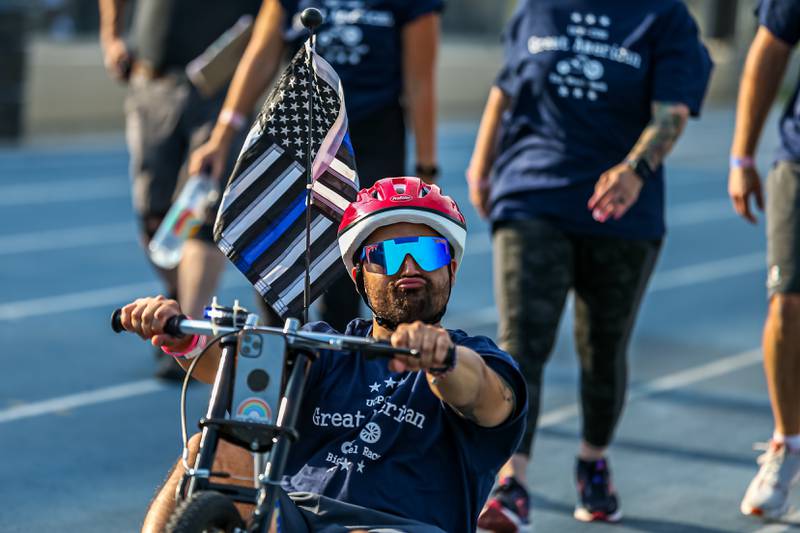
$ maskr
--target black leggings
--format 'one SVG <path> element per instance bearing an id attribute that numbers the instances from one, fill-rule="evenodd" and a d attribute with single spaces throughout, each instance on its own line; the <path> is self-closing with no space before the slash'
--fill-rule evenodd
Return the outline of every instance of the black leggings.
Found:
<path id="1" fill-rule="evenodd" d="M 380 178 L 405 175 L 405 157 L 406 147 L 404 117 L 403 109 L 398 105 L 393 105 L 372 113 L 366 117 L 350 123 L 349 128 L 361 188 L 369 188 Z M 338 331 L 343 332 L 349 321 L 359 316 L 361 298 L 355 290 L 355 286 L 342 263 L 340 276 L 318 300 L 322 319 Z M 263 314 L 263 322 L 268 325 L 278 325 L 282 323 L 278 316 L 264 304 Z"/>
<path id="2" fill-rule="evenodd" d="M 661 242 L 566 234 L 553 225 L 540 219 L 498 223 L 493 230 L 495 290 L 500 317 L 498 336 L 501 346 L 518 361 L 527 382 L 529 399 L 528 424 L 518 452 L 529 455 L 539 415 L 542 373 L 553 347 L 560 319 L 569 290 L 573 288 L 575 295 L 575 341 L 581 365 L 580 384 L 584 439 L 593 446 L 605 448 L 610 442 L 624 405 L 627 382 L 627 347 L 642 295 L 653 269 Z"/>

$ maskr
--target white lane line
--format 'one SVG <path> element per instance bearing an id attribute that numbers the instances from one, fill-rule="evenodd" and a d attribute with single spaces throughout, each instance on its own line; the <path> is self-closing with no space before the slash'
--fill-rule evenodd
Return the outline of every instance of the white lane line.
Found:
<path id="1" fill-rule="evenodd" d="M 132 222 L 88 226 L 14 234 L 0 236 L 0 255 L 12 255 L 22 253 L 47 251 L 92 246 L 98 246 L 136 241 L 136 225 Z"/>
<path id="2" fill-rule="evenodd" d="M 755 349 L 726 357 L 701 365 L 676 372 L 644 382 L 637 386 L 632 388 L 627 400 L 628 403 L 664 392 L 686 387 L 699 382 L 725 375 L 758 363 L 762 360 L 761 349 Z M 576 402 L 544 413 L 540 418 L 539 427 L 546 427 L 560 424 L 577 416 L 580 412 L 579 406 Z"/>
<path id="3" fill-rule="evenodd" d="M 4 423 L 27 418 L 45 415 L 70 409 L 162 391 L 167 387 L 153 378 L 50 399 L 0 410 L 0 423 Z M 628 402 L 654 395 L 658 393 L 685 387 L 709 379 L 725 375 L 754 364 L 761 360 L 760 350 L 755 349 L 666 375 L 643 383 L 629 395 Z M 579 414 L 578 404 L 569 404 L 542 414 L 540 418 L 539 427 L 553 426 L 571 419 Z"/>
<path id="4" fill-rule="evenodd" d="M 673 207 L 667 209 L 666 218 L 667 228 L 684 226 L 733 218 L 737 216 L 728 198 L 697 201 L 678 204 Z"/>
<path id="5" fill-rule="evenodd" d="M 760 271 L 766 269 L 763 251 L 749 254 L 687 266 L 659 272 L 655 274 L 647 289 L 648 293 L 680 288 Z M 498 316 L 495 305 L 491 305 L 445 319 L 445 322 L 459 328 L 468 329 L 484 326 L 497 322 Z M 459 321 L 455 322 L 456 317 Z"/>
<path id="6" fill-rule="evenodd" d="M 39 183 L 16 185 L 9 185 L 0 187 L 0 207 L 32 205 L 74 201 L 81 201 L 112 198 L 128 197 L 130 193 L 128 182 L 116 178 L 107 177 L 48 183 Z"/>
<path id="7" fill-rule="evenodd" d="M 29 317 L 100 307 L 126 301 L 147 294 L 151 294 L 159 290 L 159 286 L 155 281 L 130 284 L 100 289 L 9 302 L 0 304 L 0 321 L 14 320 Z M 655 275 L 647 292 L 652 292 L 683 287 L 759 271 L 765 268 L 763 262 L 763 253 L 759 252 L 660 272 Z M 471 327 L 481 326 L 496 320 L 496 311 L 493 305 L 485 308 L 475 310 L 466 315 L 458 326 L 467 329 Z M 232 288 L 249 285 L 245 278 L 237 272 L 229 271 L 222 283 L 222 288 Z"/>
<path id="8" fill-rule="evenodd" d="M 166 385 L 154 379 L 147 379 L 94 390 L 21 405 L 5 409 L 0 411 L 0 423 L 5 423 L 22 419 L 40 416 L 105 402 L 114 401 L 161 391 L 167 389 Z"/>
<path id="9" fill-rule="evenodd" d="M 131 242 L 136 243 L 136 231 L 134 222 L 122 223 L 104 224 L 61 229 L 40 231 L 0 236 L 0 255 L 36 252 Z M 685 226 L 735 217 L 727 202 L 716 201 L 698 202 L 677 206 L 670 218 L 669 227 Z M 465 254 L 470 256 L 490 253 L 492 249 L 490 232 L 478 232 L 469 236 Z"/>
<path id="10" fill-rule="evenodd" d="M 766 260 L 764 252 L 756 252 L 748 254 L 681 267 L 656 273 L 649 287 L 649 291 L 660 291 L 697 284 L 759 271 L 766 269 Z"/>

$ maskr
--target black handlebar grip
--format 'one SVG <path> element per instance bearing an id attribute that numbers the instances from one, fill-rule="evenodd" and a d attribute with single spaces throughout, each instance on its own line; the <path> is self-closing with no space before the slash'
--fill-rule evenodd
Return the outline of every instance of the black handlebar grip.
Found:
<path id="1" fill-rule="evenodd" d="M 164 328 L 164 332 L 174 337 L 179 338 L 184 336 L 180 329 L 180 324 L 183 320 L 187 319 L 186 315 L 181 314 L 169 318 L 165 324 Z M 117 308 L 112 312 L 111 319 L 111 327 L 114 332 L 119 333 L 123 332 L 125 330 L 121 322 L 121 308 Z"/>
<path id="2" fill-rule="evenodd" d="M 185 314 L 180 314 L 167 319 L 167 320 L 164 326 L 164 332 L 174 337 L 179 338 L 183 337 L 184 333 L 180 329 L 180 323 L 188 318 Z"/>
<path id="3" fill-rule="evenodd" d="M 121 308 L 117 308 L 112 312 L 111 319 L 111 326 L 112 330 L 116 333 L 120 333 L 124 331 L 121 321 Z"/>

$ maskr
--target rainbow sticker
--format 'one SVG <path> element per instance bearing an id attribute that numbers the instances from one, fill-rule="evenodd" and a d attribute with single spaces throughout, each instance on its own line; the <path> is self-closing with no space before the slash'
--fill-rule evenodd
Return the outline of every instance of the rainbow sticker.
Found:
<path id="1" fill-rule="evenodd" d="M 261 399 L 256 397 L 252 397 L 244 400 L 237 408 L 235 418 L 240 419 L 255 419 L 261 421 L 272 421 L 272 413 L 271 409 L 267 403 Z"/>

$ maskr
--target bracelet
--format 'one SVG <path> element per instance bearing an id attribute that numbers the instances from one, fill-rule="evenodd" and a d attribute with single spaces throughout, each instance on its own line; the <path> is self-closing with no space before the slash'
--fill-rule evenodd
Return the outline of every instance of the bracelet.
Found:
<path id="1" fill-rule="evenodd" d="M 755 167 L 755 162 L 752 156 L 744 156 L 740 157 L 731 155 L 729 165 L 731 169 L 747 169 Z"/>
<path id="2" fill-rule="evenodd" d="M 229 126 L 237 132 L 242 130 L 247 124 L 247 119 L 243 114 L 231 109 L 223 109 L 219 115 L 218 121 L 224 125 Z"/>
<path id="3" fill-rule="evenodd" d="M 161 347 L 162 351 L 176 359 L 189 360 L 197 356 L 199 352 L 194 354 L 191 353 L 199 347 L 201 349 L 205 347 L 207 340 L 205 336 L 201 337 L 200 335 L 194 334 L 191 342 L 187 348 L 180 352 L 172 352 L 165 346 Z"/>
<path id="4" fill-rule="evenodd" d="M 424 176 L 434 178 L 439 175 L 439 169 L 438 165 L 434 164 L 430 165 L 424 165 L 417 163 L 415 167 L 415 172 L 417 176 Z"/>
<path id="5" fill-rule="evenodd" d="M 432 367 L 428 369 L 428 373 L 432 374 L 433 376 L 430 383 L 435 384 L 452 372 L 456 365 L 457 361 L 457 352 L 455 343 L 448 348 L 448 353 L 446 357 L 447 364 L 441 367 Z"/>

